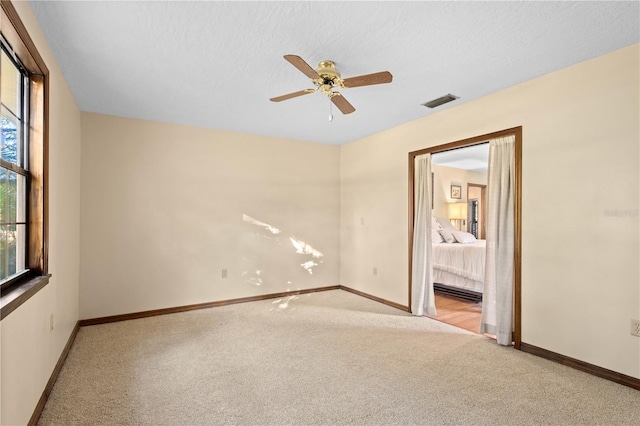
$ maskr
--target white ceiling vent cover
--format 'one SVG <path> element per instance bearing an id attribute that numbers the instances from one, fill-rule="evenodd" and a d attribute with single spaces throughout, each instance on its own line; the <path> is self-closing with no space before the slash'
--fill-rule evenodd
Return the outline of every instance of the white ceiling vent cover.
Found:
<path id="1" fill-rule="evenodd" d="M 446 95 L 441 97 L 430 101 L 423 104 L 425 107 L 431 108 L 435 108 L 444 104 L 452 101 L 459 98 L 458 96 L 448 94 Z"/>

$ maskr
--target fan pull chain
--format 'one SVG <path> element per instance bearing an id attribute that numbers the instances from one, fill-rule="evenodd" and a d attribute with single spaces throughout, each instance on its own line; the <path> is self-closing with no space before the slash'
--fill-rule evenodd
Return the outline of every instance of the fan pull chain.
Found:
<path id="1" fill-rule="evenodd" d="M 332 111 L 332 102 L 330 96 L 329 99 L 329 122 L 332 122 L 333 118 Z"/>

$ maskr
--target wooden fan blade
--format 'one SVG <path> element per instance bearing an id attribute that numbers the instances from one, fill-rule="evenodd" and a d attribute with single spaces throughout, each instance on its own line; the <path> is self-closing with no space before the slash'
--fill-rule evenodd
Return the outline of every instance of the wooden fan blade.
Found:
<path id="1" fill-rule="evenodd" d="M 343 80 L 344 86 L 348 88 L 380 84 L 389 83 L 391 82 L 393 77 L 391 73 L 387 71 L 353 77 L 348 78 Z"/>
<path id="2" fill-rule="evenodd" d="M 338 92 L 333 92 L 333 93 L 330 99 L 337 108 L 344 114 L 349 114 L 354 112 L 355 108 Z"/>
<path id="3" fill-rule="evenodd" d="M 295 55 L 285 55 L 284 58 L 308 77 L 312 79 L 322 79 L 313 68 L 309 65 L 301 58 Z"/>
<path id="4" fill-rule="evenodd" d="M 278 102 L 297 97 L 315 92 L 315 89 L 304 89 L 306 90 L 299 91 L 276 97 L 269 99 L 273 102 Z"/>

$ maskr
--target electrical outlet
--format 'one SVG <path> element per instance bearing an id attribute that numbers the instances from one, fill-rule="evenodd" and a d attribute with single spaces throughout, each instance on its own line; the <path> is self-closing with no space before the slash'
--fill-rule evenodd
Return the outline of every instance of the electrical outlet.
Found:
<path id="1" fill-rule="evenodd" d="M 376 276 L 377 276 L 378 271 L 376 266 L 375 268 L 374 266 L 373 271 L 373 275 Z"/>
<path id="2" fill-rule="evenodd" d="M 50 319 L 49 323 L 50 327 L 50 331 L 51 333 L 54 329 L 54 315 L 52 312 L 50 315 Z"/>
<path id="3" fill-rule="evenodd" d="M 361 226 L 363 226 L 365 222 L 365 218 L 363 216 L 362 218 L 361 216 L 360 221 Z"/>
<path id="4" fill-rule="evenodd" d="M 227 278 L 228 274 L 228 270 L 226 269 L 222 269 L 222 278 Z"/>
<path id="5" fill-rule="evenodd" d="M 640 320 L 631 319 L 631 335 L 635 336 L 640 337 Z"/>

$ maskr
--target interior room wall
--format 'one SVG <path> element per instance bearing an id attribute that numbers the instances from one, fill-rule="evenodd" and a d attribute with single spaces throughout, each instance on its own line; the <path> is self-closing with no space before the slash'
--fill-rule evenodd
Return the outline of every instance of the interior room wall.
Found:
<path id="1" fill-rule="evenodd" d="M 91 318 L 339 284 L 339 146 L 295 141 L 87 113 L 82 113 L 82 119 L 81 318 Z M 222 269 L 227 270 L 227 278 L 222 277 Z"/>
<path id="2" fill-rule="evenodd" d="M 448 204 L 455 203 L 467 202 L 467 184 L 471 183 L 487 185 L 487 173 L 477 172 L 433 164 L 432 169 L 434 176 L 434 203 L 433 216 L 447 218 L 448 216 Z M 457 185 L 461 186 L 461 199 L 455 199 L 451 198 L 451 185 Z"/>
<path id="3" fill-rule="evenodd" d="M 630 319 L 640 317 L 639 228 L 639 143 L 640 126 L 639 85 L 639 48 L 637 44 L 451 108 L 408 124 L 341 146 L 341 284 L 404 305 L 408 303 L 408 152 L 519 126 L 523 129 L 522 197 L 522 340 L 529 344 L 640 379 L 640 339 L 630 335 Z M 374 276 L 371 267 L 376 265 L 379 273 Z"/>
<path id="4" fill-rule="evenodd" d="M 27 2 L 13 2 L 14 6 L 50 71 L 49 184 L 49 271 L 52 275 L 47 286 L 0 322 L 0 423 L 4 425 L 27 424 L 78 319 L 79 312 L 80 168 L 80 112 L 31 10 Z M 54 330 L 49 329 L 50 315 L 54 316 Z"/>

